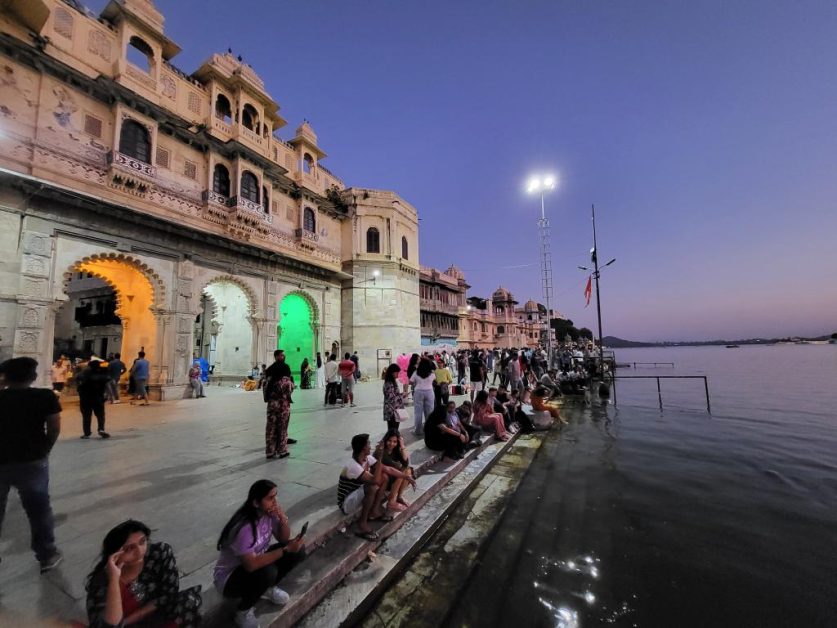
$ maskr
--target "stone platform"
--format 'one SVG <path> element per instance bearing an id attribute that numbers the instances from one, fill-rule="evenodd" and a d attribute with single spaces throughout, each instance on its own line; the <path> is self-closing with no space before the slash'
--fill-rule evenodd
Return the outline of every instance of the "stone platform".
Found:
<path id="1" fill-rule="evenodd" d="M 62 435 L 51 456 L 51 495 L 56 518 L 56 539 L 66 559 L 61 567 L 42 577 L 30 551 L 28 526 L 16 495 L 11 494 L 0 545 L 0 625 L 61 625 L 74 620 L 84 621 L 84 579 L 94 562 L 107 529 L 129 517 L 143 521 L 153 529 L 153 537 L 173 545 L 185 585 L 203 584 L 207 623 L 228 626 L 230 615 L 211 585 L 211 567 L 217 555 L 215 544 L 223 524 L 246 497 L 248 486 L 257 479 L 270 478 L 278 483 L 278 499 L 288 513 L 294 531 L 310 520 L 306 543 L 315 551 L 286 584 L 294 599 L 285 609 L 259 608 L 262 625 L 288 625 L 295 623 L 376 547 L 345 531 L 350 521 L 336 509 L 336 481 L 345 460 L 350 456 L 349 439 L 356 433 L 366 432 L 379 439 L 386 427 L 381 416 L 381 382 L 372 382 L 356 387 L 357 408 L 322 408 L 322 390 L 296 391 L 289 434 L 299 440 L 288 459 L 266 461 L 263 454 L 264 408 L 261 393 L 210 386 L 205 399 L 173 401 L 146 406 L 107 405 L 109 440 L 79 440 L 81 420 L 76 406 L 68 405 L 63 416 Z M 470 462 L 447 465 L 437 462 L 437 456 L 405 430 L 413 465 L 421 469 L 418 490 L 405 496 L 416 505 L 381 531 L 388 537 Z M 470 458 L 480 457 L 473 469 L 483 468 L 507 446 L 488 441 L 482 451 L 472 452 Z"/>

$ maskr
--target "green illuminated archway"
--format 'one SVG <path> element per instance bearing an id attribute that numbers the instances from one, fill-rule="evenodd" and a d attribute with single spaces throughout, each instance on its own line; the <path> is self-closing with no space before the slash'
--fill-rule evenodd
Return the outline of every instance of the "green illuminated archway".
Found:
<path id="1" fill-rule="evenodd" d="M 314 325 L 311 306 L 303 296 L 291 293 L 284 297 L 280 304 L 280 315 L 277 333 L 277 348 L 284 349 L 286 356 L 286 361 L 290 368 L 295 380 L 298 386 L 300 380 L 299 371 L 303 359 L 307 357 L 313 369 L 317 367 L 314 358 L 315 350 Z"/>

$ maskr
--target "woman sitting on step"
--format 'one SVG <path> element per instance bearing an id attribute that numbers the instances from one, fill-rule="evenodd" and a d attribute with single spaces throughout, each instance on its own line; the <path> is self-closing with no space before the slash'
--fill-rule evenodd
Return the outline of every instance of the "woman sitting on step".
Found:
<path id="1" fill-rule="evenodd" d="M 292 538 L 288 518 L 276 500 L 276 484 L 264 479 L 256 482 L 251 486 L 246 501 L 233 515 L 222 531 L 217 544 L 220 554 L 215 566 L 213 576 L 215 586 L 226 597 L 240 599 L 235 617 L 235 624 L 243 628 L 259 628 L 254 613 L 254 606 L 262 596 L 279 606 L 289 602 L 289 595 L 278 586 L 279 581 L 295 566 L 305 558 L 305 548 L 302 538 L 304 531 Z"/>
<path id="2" fill-rule="evenodd" d="M 425 432 L 425 443 L 429 449 L 444 452 L 444 457 L 450 460 L 461 460 L 463 456 L 470 439 L 469 433 L 459 419 L 455 402 L 450 402 L 445 406 L 438 406 L 429 417 Z"/>
<path id="3" fill-rule="evenodd" d="M 158 628 L 196 627 L 200 622 L 199 610 L 201 605 L 200 587 L 179 591 L 179 576 L 172 548 L 167 543 L 149 543 L 150 529 L 139 521 L 127 520 L 109 531 L 104 539 L 100 559 L 86 580 L 87 599 L 86 606 L 91 628 L 131 625 L 153 626 Z"/>
<path id="4" fill-rule="evenodd" d="M 409 454 L 403 438 L 397 429 L 389 429 L 375 452 L 375 457 L 384 465 L 383 472 L 388 478 L 387 484 L 388 496 L 386 508 L 391 511 L 397 512 L 404 511 L 409 504 L 402 496 L 408 486 L 415 488 L 416 484 L 414 479 L 413 470 L 410 466 Z"/>
<path id="5" fill-rule="evenodd" d="M 564 422 L 561 417 L 559 408 L 557 406 L 547 402 L 550 396 L 551 391 L 542 385 L 538 385 L 531 393 L 530 396 L 531 404 L 534 411 L 541 412 L 548 412 L 553 419 Z"/>
<path id="6" fill-rule="evenodd" d="M 495 433 L 499 439 L 505 441 L 509 440 L 510 436 L 505 428 L 502 414 L 493 412 L 493 408 L 490 404 L 487 390 L 478 391 L 473 404 L 473 409 L 472 424 L 477 425 L 486 430 Z"/>

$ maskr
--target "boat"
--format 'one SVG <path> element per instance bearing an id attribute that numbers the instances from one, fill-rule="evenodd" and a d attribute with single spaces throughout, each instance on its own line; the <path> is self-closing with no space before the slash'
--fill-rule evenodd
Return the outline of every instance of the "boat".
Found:
<path id="1" fill-rule="evenodd" d="M 729 348 L 739 348 L 740 346 L 736 344 L 730 344 L 732 345 L 727 345 L 724 347 Z"/>

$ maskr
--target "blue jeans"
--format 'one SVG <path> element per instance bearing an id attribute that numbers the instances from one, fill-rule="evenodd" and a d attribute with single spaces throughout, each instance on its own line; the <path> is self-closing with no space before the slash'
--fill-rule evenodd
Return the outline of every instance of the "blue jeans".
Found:
<path id="1" fill-rule="evenodd" d="M 13 487 L 16 488 L 29 521 L 31 533 L 31 548 L 35 553 L 37 559 L 42 562 L 52 557 L 57 552 L 54 536 L 54 523 L 48 490 L 49 480 L 48 458 L 27 462 L 0 464 L 0 529 L 4 518 L 9 490 Z"/>
<path id="2" fill-rule="evenodd" d="M 424 422 L 429 415 L 433 412 L 435 401 L 435 395 L 433 390 L 415 390 L 413 394 L 414 406 L 414 432 L 420 434 L 423 432 Z"/>

